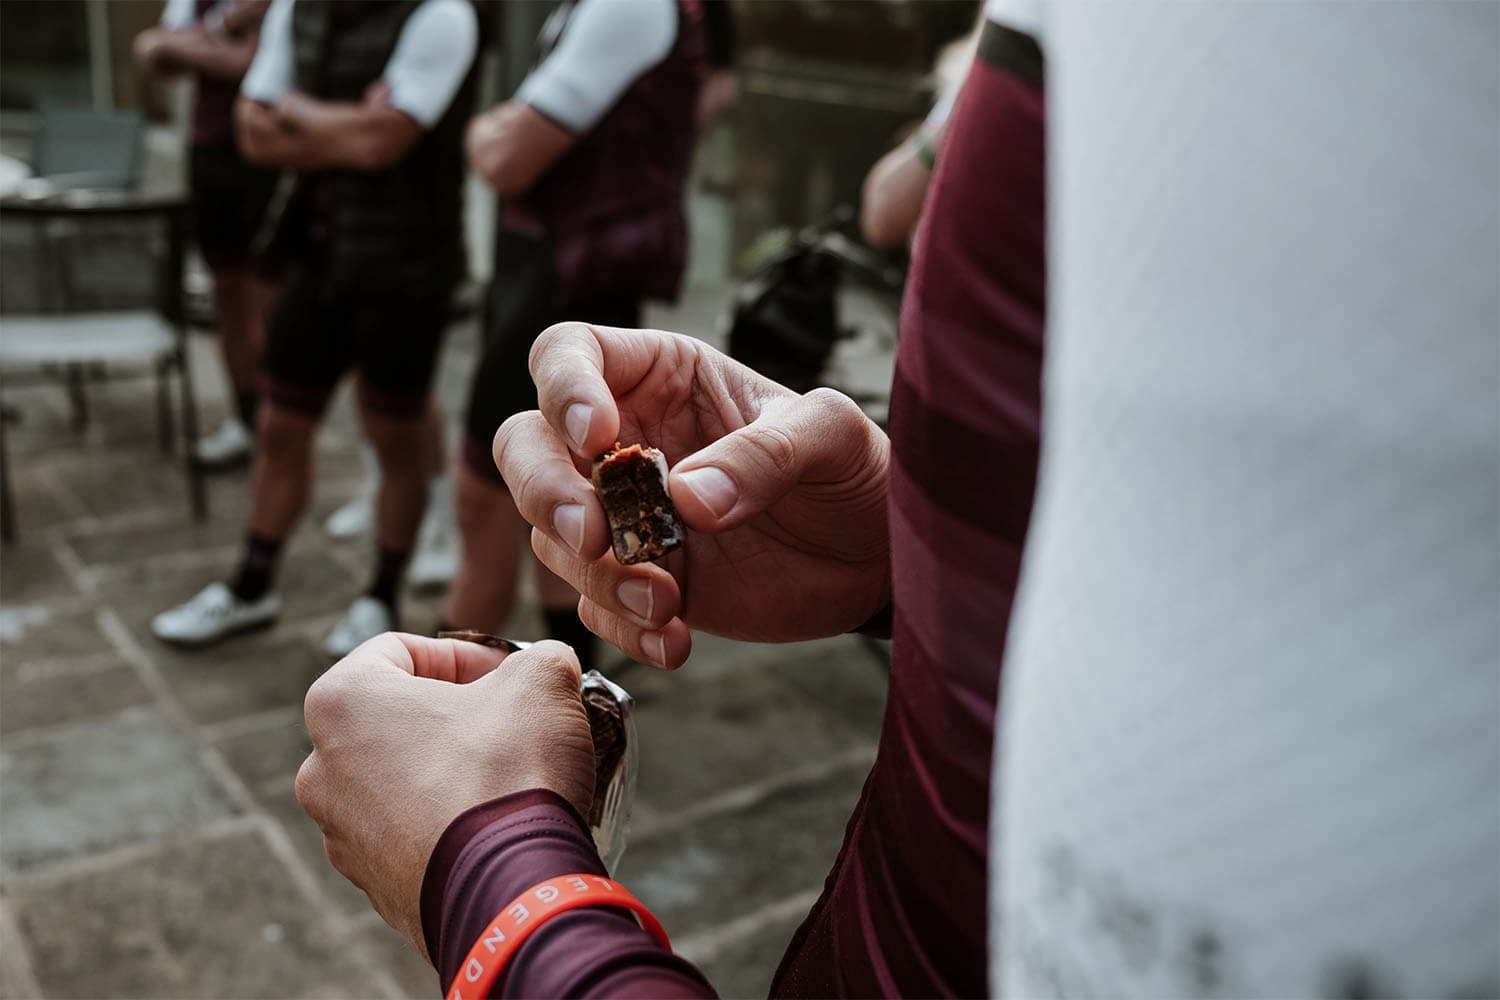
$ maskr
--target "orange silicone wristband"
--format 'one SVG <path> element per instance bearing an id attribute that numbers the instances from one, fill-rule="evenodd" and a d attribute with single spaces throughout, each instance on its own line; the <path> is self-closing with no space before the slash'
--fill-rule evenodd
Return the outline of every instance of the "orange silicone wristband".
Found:
<path id="1" fill-rule="evenodd" d="M 670 951 L 670 943 L 664 929 L 643 903 L 622 887 L 603 877 L 584 874 L 571 874 L 549 879 L 525 891 L 493 918 L 471 949 L 448 991 L 446 1000 L 473 1000 L 486 996 L 503 969 L 527 938 L 551 918 L 568 911 L 585 907 L 604 906 L 619 908 L 633 913 L 646 931 L 664 948 Z"/>

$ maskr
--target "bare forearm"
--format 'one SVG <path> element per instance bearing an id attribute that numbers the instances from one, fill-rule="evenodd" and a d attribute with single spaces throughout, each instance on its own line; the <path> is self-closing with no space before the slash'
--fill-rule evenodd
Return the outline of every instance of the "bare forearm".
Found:
<path id="1" fill-rule="evenodd" d="M 867 243 L 879 249 L 899 247 L 909 241 L 919 220 L 932 172 L 919 158 L 909 141 L 888 152 L 871 170 L 864 184 L 860 218 L 861 231 Z"/>
<path id="2" fill-rule="evenodd" d="M 148 68 L 155 72 L 166 74 L 191 73 L 236 82 L 243 77 L 253 59 L 257 38 L 254 32 L 238 38 L 211 34 L 199 27 L 189 30 L 162 33 L 148 58 Z"/>
<path id="3" fill-rule="evenodd" d="M 318 169 L 304 149 L 305 143 L 294 133 L 285 128 L 274 107 L 242 98 L 236 106 L 236 127 L 238 143 L 246 158 L 253 163 L 296 170 Z"/>
<path id="4" fill-rule="evenodd" d="M 470 166 L 503 198 L 528 191 L 538 180 L 577 141 L 574 136 L 526 104 L 506 103 L 472 120 L 466 138 L 466 152 Z"/>
<path id="5" fill-rule="evenodd" d="M 420 127 L 393 108 L 373 103 L 323 102 L 295 93 L 274 107 L 242 101 L 241 142 L 251 160 L 285 168 L 309 171 L 339 169 L 373 171 L 385 168 L 400 159 L 420 135 Z"/>
<path id="6" fill-rule="evenodd" d="M 270 0 L 238 0 L 225 14 L 223 20 L 224 29 L 233 35 L 239 35 L 258 29 L 270 6 Z"/>

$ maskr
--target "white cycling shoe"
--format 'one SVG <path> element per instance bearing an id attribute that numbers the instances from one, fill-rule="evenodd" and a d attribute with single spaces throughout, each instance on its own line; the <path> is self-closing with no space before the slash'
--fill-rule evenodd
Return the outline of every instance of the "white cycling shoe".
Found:
<path id="1" fill-rule="evenodd" d="M 362 476 L 354 497 L 328 515 L 324 522 L 324 530 L 331 538 L 346 539 L 370 534 L 374 523 L 376 496 L 380 481 L 378 460 L 373 449 L 367 445 L 360 445 L 359 454 Z"/>
<path id="2" fill-rule="evenodd" d="M 214 431 L 198 440 L 194 449 L 194 456 L 197 463 L 206 468 L 221 468 L 239 464 L 250 460 L 253 450 L 254 438 L 249 429 L 236 417 L 228 417 Z"/>
<path id="3" fill-rule="evenodd" d="M 365 595 L 356 599 L 344 616 L 332 629 L 325 640 L 324 649 L 328 656 L 335 659 L 343 658 L 368 639 L 395 629 L 395 623 L 387 605 L 372 596 Z"/>
<path id="4" fill-rule="evenodd" d="M 280 597 L 271 591 L 254 601 L 246 601 L 239 598 L 221 581 L 206 587 L 187 602 L 159 614 L 152 620 L 151 629 L 154 636 L 164 642 L 186 646 L 206 645 L 244 632 L 273 625 L 280 613 Z"/>

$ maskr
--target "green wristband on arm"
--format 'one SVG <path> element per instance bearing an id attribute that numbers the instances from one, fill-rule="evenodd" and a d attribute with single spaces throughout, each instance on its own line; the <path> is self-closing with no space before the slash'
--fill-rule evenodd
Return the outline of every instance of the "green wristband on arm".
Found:
<path id="1" fill-rule="evenodd" d="M 937 157 L 936 152 L 928 140 L 927 136 L 919 130 L 915 135 L 914 142 L 916 155 L 919 161 L 930 171 L 935 170 Z"/>

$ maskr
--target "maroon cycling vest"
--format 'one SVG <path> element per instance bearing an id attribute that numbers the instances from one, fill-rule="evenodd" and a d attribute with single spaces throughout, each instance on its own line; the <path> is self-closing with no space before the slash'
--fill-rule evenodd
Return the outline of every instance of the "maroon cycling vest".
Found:
<path id="1" fill-rule="evenodd" d="M 635 81 L 601 120 L 528 191 L 508 201 L 502 211 L 503 225 L 518 232 L 551 237 L 558 295 L 564 302 L 595 294 L 622 293 L 663 300 L 675 300 L 686 264 L 687 232 L 683 199 L 696 139 L 695 112 L 700 87 L 707 68 L 705 31 L 700 0 L 679 0 L 678 34 L 666 57 Z"/>
<path id="2" fill-rule="evenodd" d="M 230 81 L 200 73 L 196 81 L 190 136 L 192 145 L 199 147 L 232 147 L 236 141 L 233 122 L 233 111 L 239 88 L 239 80 Z M 196 23 L 200 23 L 219 0 L 195 0 L 194 16 Z"/>

